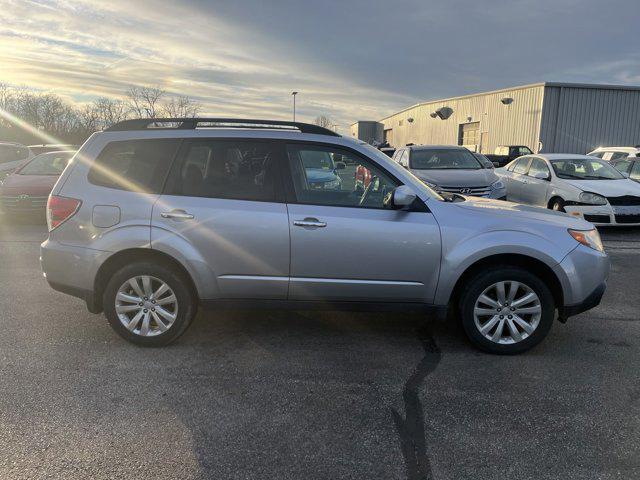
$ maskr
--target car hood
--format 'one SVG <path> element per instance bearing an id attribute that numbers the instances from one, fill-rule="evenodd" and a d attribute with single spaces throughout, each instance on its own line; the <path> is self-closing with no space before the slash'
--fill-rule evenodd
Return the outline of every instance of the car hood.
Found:
<path id="1" fill-rule="evenodd" d="M 637 183 L 629 179 L 611 180 L 575 180 L 561 179 L 565 182 L 583 191 L 592 192 L 608 197 L 613 197 L 629 195 L 636 196 L 640 196 L 640 184 Z"/>
<path id="2" fill-rule="evenodd" d="M 333 171 L 322 169 L 306 169 L 306 173 L 307 179 L 310 183 L 325 183 L 330 182 L 336 180 L 337 176 Z"/>
<path id="3" fill-rule="evenodd" d="M 27 175 L 11 174 L 5 179 L 0 187 L 0 192 L 5 195 L 12 195 L 27 194 L 37 196 L 48 196 L 52 190 L 59 176 L 51 175 Z"/>
<path id="4" fill-rule="evenodd" d="M 555 211 L 540 207 L 518 204 L 510 202 L 476 197 L 465 197 L 466 201 L 455 204 L 461 208 L 475 211 L 479 213 L 486 213 L 498 215 L 506 219 L 514 217 L 528 221 L 538 221 L 556 225 L 560 227 L 582 230 L 592 229 L 593 225 L 581 219 L 573 217 L 565 213 Z"/>
<path id="5" fill-rule="evenodd" d="M 427 170 L 411 169 L 411 172 L 421 180 L 440 186 L 448 186 L 473 187 L 486 186 L 499 180 L 493 169 L 481 169 L 475 170 L 459 169 Z"/>

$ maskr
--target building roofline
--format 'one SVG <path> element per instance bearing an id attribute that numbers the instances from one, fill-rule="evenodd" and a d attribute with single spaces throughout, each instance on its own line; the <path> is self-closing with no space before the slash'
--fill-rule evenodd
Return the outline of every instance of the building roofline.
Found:
<path id="1" fill-rule="evenodd" d="M 429 100 L 412 105 L 382 118 L 378 122 L 382 122 L 392 117 L 405 112 L 428 104 L 448 102 L 468 98 L 499 93 L 509 91 L 521 90 L 536 87 L 562 87 L 577 88 L 600 89 L 623 90 L 640 91 L 640 86 L 604 84 L 589 84 L 562 82 L 539 82 L 537 83 L 529 84 L 470 94 L 440 99 Z"/>

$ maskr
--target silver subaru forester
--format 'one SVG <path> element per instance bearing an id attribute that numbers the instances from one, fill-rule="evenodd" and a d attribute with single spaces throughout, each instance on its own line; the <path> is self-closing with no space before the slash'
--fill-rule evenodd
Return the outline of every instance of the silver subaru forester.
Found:
<path id="1" fill-rule="evenodd" d="M 48 283 L 55 289 L 84 299 L 91 313 L 103 312 L 117 333 L 139 345 L 160 346 L 176 340 L 191 323 L 199 305 L 219 308 L 380 309 L 417 310 L 444 318 L 460 318 L 472 343 L 485 351 L 510 354 L 525 351 L 545 338 L 557 314 L 560 321 L 598 305 L 604 291 L 610 266 L 598 234 L 591 224 L 557 212 L 500 201 L 436 192 L 375 148 L 317 126 L 286 121 L 207 119 L 128 120 L 91 136 L 72 160 L 53 189 L 47 208 L 49 238 L 41 245 L 41 264 Z"/>

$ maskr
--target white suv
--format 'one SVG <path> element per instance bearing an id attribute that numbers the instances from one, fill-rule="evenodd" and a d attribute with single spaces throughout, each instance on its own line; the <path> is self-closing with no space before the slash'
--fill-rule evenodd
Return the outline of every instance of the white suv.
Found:
<path id="1" fill-rule="evenodd" d="M 604 160 L 609 161 L 630 158 L 640 157 L 640 146 L 636 146 L 634 147 L 599 147 L 594 150 L 587 155 L 591 156 L 595 156 Z"/>

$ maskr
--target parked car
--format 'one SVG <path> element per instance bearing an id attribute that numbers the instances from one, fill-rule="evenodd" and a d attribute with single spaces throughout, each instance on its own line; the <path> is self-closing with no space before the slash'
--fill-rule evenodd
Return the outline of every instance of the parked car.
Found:
<path id="1" fill-rule="evenodd" d="M 491 161 L 495 163 L 497 167 L 502 167 L 518 157 L 525 155 L 530 155 L 533 153 L 529 147 L 520 145 L 504 145 L 496 147 L 494 154 L 486 154 L 486 157 Z"/>
<path id="2" fill-rule="evenodd" d="M 71 158 L 76 153 L 73 151 L 64 151 L 60 152 L 52 152 L 38 155 L 4 179 L 0 184 L 0 207 L 4 213 L 15 214 L 25 214 L 32 213 L 44 215 L 48 197 L 55 183 Z"/>
<path id="3" fill-rule="evenodd" d="M 29 148 L 34 155 L 38 155 L 42 153 L 45 153 L 57 151 L 76 151 L 79 149 L 79 145 L 67 144 L 41 144 L 37 145 L 30 145 Z"/>
<path id="4" fill-rule="evenodd" d="M 394 147 L 382 147 L 381 146 L 380 151 L 386 155 L 391 158 L 394 154 L 396 150 Z"/>
<path id="5" fill-rule="evenodd" d="M 498 176 L 467 149 L 463 147 L 453 146 L 436 146 L 414 145 L 398 149 L 393 159 L 439 193 L 445 192 L 499 199 L 506 199 L 506 192 L 503 183 Z"/>
<path id="6" fill-rule="evenodd" d="M 0 142 L 0 181 L 4 178 L 34 156 L 28 147 L 18 143 L 6 142 Z"/>
<path id="7" fill-rule="evenodd" d="M 232 308 L 411 309 L 446 317 L 449 308 L 459 311 L 466 333 L 475 345 L 490 352 L 513 354 L 527 350 L 547 336 L 557 310 L 561 320 L 598 305 L 605 288 L 610 264 L 597 232 L 590 223 L 556 212 L 487 199 L 439 194 L 371 145 L 314 125 L 271 120 L 201 119 L 165 119 L 177 128 L 147 128 L 153 120 L 129 120 L 92 135 L 79 151 L 84 161 L 70 163 L 54 187 L 48 203 L 49 238 L 41 245 L 41 260 L 46 279 L 54 289 L 85 299 L 90 312 L 103 312 L 116 332 L 133 343 L 157 347 L 178 339 L 194 318 L 198 305 Z M 304 151 L 339 155 L 349 165 L 363 165 L 373 174 L 369 187 L 359 194 L 344 180 L 340 189 L 316 189 L 308 185 Z M 337 174 L 354 175 L 348 170 L 337 170 Z"/>
<path id="8" fill-rule="evenodd" d="M 611 161 L 616 160 L 625 159 L 629 157 L 634 158 L 640 157 L 640 146 L 636 146 L 634 147 L 599 147 L 588 154 L 588 155 L 597 157 L 607 161 Z"/>
<path id="9" fill-rule="evenodd" d="M 496 170 L 506 184 L 508 201 L 540 206 L 567 213 L 575 217 L 583 218 L 596 225 L 640 225 L 640 184 L 631 181 L 605 161 L 591 156 L 568 154 L 542 154 L 521 157 L 512 162 L 505 168 Z"/>
<path id="10" fill-rule="evenodd" d="M 637 182 L 640 182 L 640 157 L 630 157 L 625 158 L 610 160 L 610 164 L 624 175 Z"/>

